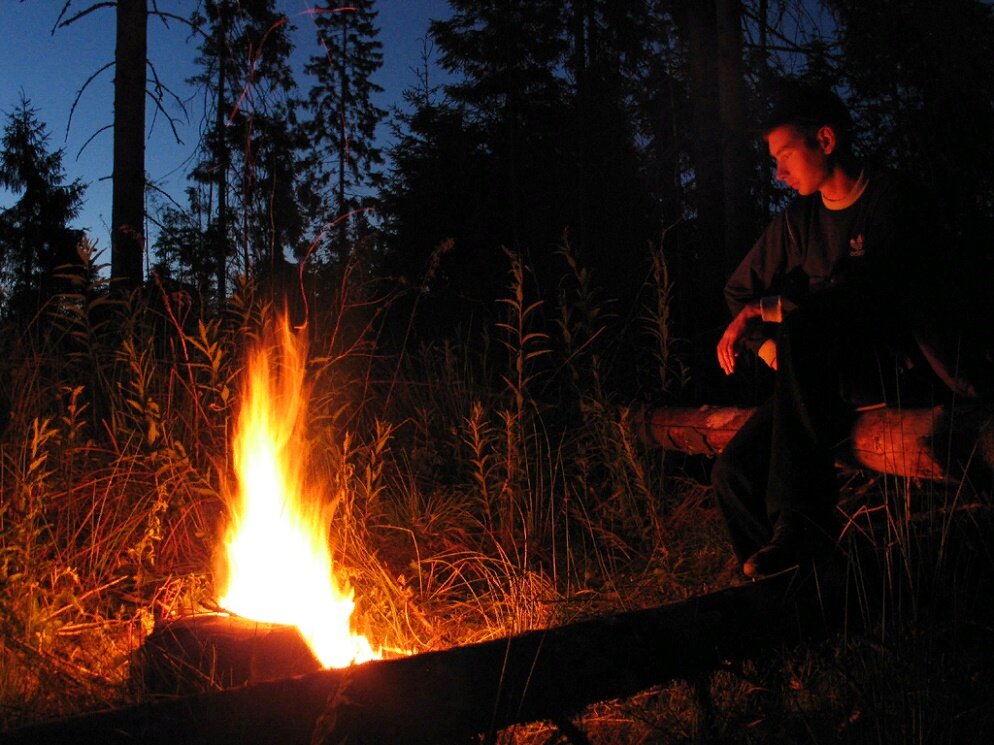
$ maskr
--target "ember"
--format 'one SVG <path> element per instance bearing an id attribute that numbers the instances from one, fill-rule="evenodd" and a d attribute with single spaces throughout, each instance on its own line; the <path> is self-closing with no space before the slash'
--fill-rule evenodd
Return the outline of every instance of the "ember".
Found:
<path id="1" fill-rule="evenodd" d="M 238 481 L 235 493 L 228 495 L 231 519 L 224 541 L 218 604 L 230 613 L 263 622 L 296 626 L 324 667 L 341 667 L 379 657 L 365 637 L 353 633 L 350 626 L 355 596 L 348 583 L 335 576 L 329 543 L 330 507 L 308 478 L 307 467 L 305 366 L 306 345 L 285 319 L 250 352 L 241 407 L 234 440 L 234 460 Z"/>

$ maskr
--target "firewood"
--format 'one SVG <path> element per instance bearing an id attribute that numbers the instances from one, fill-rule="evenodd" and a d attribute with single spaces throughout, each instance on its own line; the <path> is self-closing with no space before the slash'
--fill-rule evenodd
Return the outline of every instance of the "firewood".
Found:
<path id="1" fill-rule="evenodd" d="M 160 621 L 137 653 L 132 668 L 132 679 L 148 695 L 173 695 L 195 693 L 213 689 L 230 688 L 317 671 L 323 668 L 296 627 L 267 623 L 221 614 L 201 614 Z"/>

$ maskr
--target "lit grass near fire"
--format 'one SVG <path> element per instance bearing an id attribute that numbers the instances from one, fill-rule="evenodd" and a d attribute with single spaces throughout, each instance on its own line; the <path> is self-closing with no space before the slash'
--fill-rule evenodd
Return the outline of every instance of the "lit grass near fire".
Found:
<path id="1" fill-rule="evenodd" d="M 236 493 L 230 497 L 231 520 L 225 539 L 224 564 L 220 572 L 225 584 L 218 604 L 227 611 L 262 622 L 296 626 L 324 667 L 340 667 L 378 657 L 365 637 L 352 633 L 350 621 L 354 606 L 354 591 L 335 576 L 329 541 L 329 512 L 326 500 L 306 478 L 307 449 L 303 429 L 306 410 L 305 375 L 306 349 L 284 320 L 250 355 L 245 388 L 234 441 L 234 459 L 238 480 Z"/>
<path id="2" fill-rule="evenodd" d="M 136 683 L 132 661 L 155 626 L 223 602 L 241 615 L 287 622 L 290 606 L 316 592 L 292 590 L 308 570 L 285 568 L 284 557 L 313 542 L 336 559 L 338 600 L 352 596 L 340 570 L 347 564 L 363 632 L 387 649 L 433 651 L 690 597 L 740 581 L 710 489 L 699 481 L 699 465 L 641 449 L 622 395 L 603 383 L 620 361 L 611 354 L 613 302 L 586 293 L 578 275 L 554 309 L 534 303 L 519 262 L 503 306 L 512 316 L 486 333 L 405 348 L 400 359 L 372 345 L 380 328 L 369 321 L 365 291 L 342 284 L 342 296 L 314 305 L 306 377 L 281 350 L 280 335 L 270 336 L 261 371 L 242 352 L 273 312 L 247 283 L 220 318 L 162 328 L 161 301 L 106 306 L 106 296 L 78 294 L 52 306 L 26 329 L 6 327 L 1 365 L 11 406 L 0 459 L 0 730 L 59 717 L 156 700 Z M 573 721 L 594 743 L 797 742 L 823 733 L 832 742 L 987 742 L 991 691 L 989 617 L 970 610 L 993 595 L 902 569 L 924 594 L 947 589 L 957 596 L 945 615 L 922 611 L 896 579 L 886 598 L 887 622 L 867 627 L 855 606 L 850 630 L 834 639 L 722 671 L 692 686 L 681 682 L 589 708 Z M 893 515 L 886 567 L 905 568 L 920 550 L 901 529 L 905 505 L 974 497 L 969 480 L 952 489 L 853 474 L 844 491 Z M 225 521 L 263 538 L 244 541 L 249 591 L 276 585 L 275 609 L 258 614 L 207 568 L 224 547 L 216 522 L 220 506 Z M 652 390 L 661 398 L 678 372 L 665 319 L 670 288 L 661 252 L 653 254 L 654 302 L 646 306 Z M 320 530 L 278 539 L 275 516 L 298 514 L 275 498 L 262 513 L 242 509 L 238 490 L 222 488 L 237 459 L 258 469 L 240 477 L 245 484 L 292 484 L 302 504 L 300 523 L 318 522 Z M 255 369 L 261 378 L 272 459 L 231 450 L 253 396 L 246 372 Z M 547 722 L 495 733 L 493 740 L 521 745 L 565 739 Z M 303 612 L 304 625 L 345 632 L 348 610 Z M 978 572 L 990 566 L 980 542 L 970 545 Z M 334 581 L 329 558 L 315 572 L 324 588 Z M 341 660 L 360 657 L 350 636 Z M 225 680 L 195 680 L 207 693 Z M 231 469 L 216 456 L 231 451 Z M 716 730 L 707 737 L 705 710 Z"/>

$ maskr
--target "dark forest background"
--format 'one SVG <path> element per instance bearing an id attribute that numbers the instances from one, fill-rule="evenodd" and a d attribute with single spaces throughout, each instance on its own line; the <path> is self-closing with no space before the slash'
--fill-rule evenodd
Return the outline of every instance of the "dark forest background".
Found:
<path id="1" fill-rule="evenodd" d="M 485 345 L 491 324 L 500 320 L 516 266 L 536 315 L 585 312 L 558 302 L 577 283 L 609 311 L 599 321 L 611 386 L 632 398 L 686 397 L 720 399 L 729 395 L 710 357 L 727 318 L 721 294 L 724 279 L 787 195 L 773 180 L 763 144 L 750 130 L 780 79 L 799 77 L 831 83 L 853 107 L 862 157 L 871 162 L 905 170 L 930 191 L 949 261 L 968 267 L 967 278 L 990 277 L 994 189 L 994 17 L 990 4 L 979 0 L 914 1 L 662 0 L 451 0 L 451 17 L 431 23 L 416 86 L 403 92 L 404 105 L 388 112 L 371 103 L 382 58 L 375 1 L 365 0 L 314 14 L 319 50 L 294 78 L 289 23 L 268 1 L 205 0 L 188 19 L 164 18 L 154 4 L 131 0 L 111 10 L 92 3 L 67 3 L 56 20 L 71 34 L 74 21 L 90 12 L 117 12 L 112 288 L 186 292 L 191 305 L 209 316 L 223 309 L 237 283 L 246 278 L 291 296 L 299 314 L 333 302 L 344 279 L 366 288 L 384 322 L 379 340 L 385 353 L 418 339 Z M 5 121 L 0 182 L 18 197 L 0 216 L 0 312 L 15 323 L 29 318 L 66 287 L 58 268 L 81 263 L 73 220 L 86 196 L 84 184 L 69 177 L 27 90 Z M 184 203 L 166 198 L 143 180 L 143 135 L 149 116 L 175 116 L 173 93 L 158 86 L 146 41 L 160 20 L 188 22 L 200 69 L 195 81 L 211 101 Z M 640 373 L 661 361 L 645 352 L 643 309 L 665 303 L 669 385 L 648 384 Z M 105 291 L 107 268 L 87 267 L 94 290 Z M 384 123 L 392 129 L 391 145 L 374 136 Z"/>
<path id="2" fill-rule="evenodd" d="M 394 111 L 373 104 L 382 58 L 375 1 L 314 5 L 315 56 L 293 55 L 291 25 L 271 0 L 201 0 L 187 18 L 169 15 L 153 0 L 51 2 L 56 34 L 74 34 L 90 12 L 116 15 L 112 232 L 109 261 L 77 224 L 87 187 L 70 173 L 27 89 L 1 122 L 0 183 L 13 198 L 0 212 L 0 729 L 149 699 L 135 653 L 162 621 L 218 607 L 213 564 L 237 479 L 230 451 L 249 349 L 287 304 L 309 350 L 301 449 L 307 449 L 309 477 L 329 501 L 329 537 L 337 567 L 356 590 L 356 627 L 394 650 L 437 650 L 708 593 L 743 582 L 708 482 L 709 458 L 661 451 L 646 440 L 641 404 L 754 403 L 771 383 L 764 368 L 721 375 L 713 348 L 728 321 L 722 293 L 725 278 L 789 194 L 774 181 L 769 157 L 753 128 L 782 79 L 801 78 L 832 84 L 853 109 L 860 157 L 915 177 L 939 226 L 941 267 L 967 324 L 990 332 L 994 248 L 994 10 L 982 0 L 450 0 L 450 15 L 432 23 L 414 84 Z M 841 469 L 842 510 L 851 540 L 876 543 L 886 583 L 857 572 L 845 630 L 823 643 L 771 653 L 770 659 L 589 710 L 580 724 L 605 742 L 701 742 L 712 723 L 722 742 L 991 742 L 994 647 L 989 536 L 991 474 L 964 469 L 941 483 Z M 181 94 L 163 87 L 147 41 L 167 24 L 185 26 L 199 70 L 192 83 L 208 103 L 183 199 L 168 197 L 144 176 L 148 128 L 185 121 Z M 498 742 L 559 742 L 553 725 L 536 725 Z M 959 512 L 980 527 L 976 538 L 959 541 L 946 523 Z M 923 526 L 942 538 L 937 556 L 916 531 Z"/>

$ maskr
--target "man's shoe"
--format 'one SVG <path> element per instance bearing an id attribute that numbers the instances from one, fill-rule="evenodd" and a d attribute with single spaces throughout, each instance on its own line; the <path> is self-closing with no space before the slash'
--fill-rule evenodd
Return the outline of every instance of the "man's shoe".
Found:
<path id="1" fill-rule="evenodd" d="M 754 553 L 746 560 L 743 566 L 743 571 L 746 576 L 756 579 L 773 575 L 798 566 L 802 559 L 802 552 L 799 547 L 800 543 L 792 532 L 785 530 L 777 530 L 771 542 Z"/>
<path id="2" fill-rule="evenodd" d="M 771 543 L 756 552 L 746 560 L 743 566 L 743 571 L 746 576 L 755 579 L 771 576 L 796 567 L 800 565 L 800 558 L 796 551 L 777 544 Z"/>

